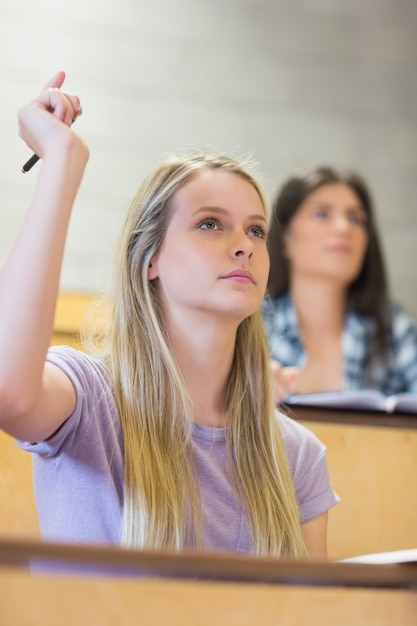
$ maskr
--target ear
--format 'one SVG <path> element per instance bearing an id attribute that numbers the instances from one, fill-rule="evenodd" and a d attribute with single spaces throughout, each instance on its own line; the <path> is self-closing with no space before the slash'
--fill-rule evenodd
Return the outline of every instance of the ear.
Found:
<path id="1" fill-rule="evenodd" d="M 155 255 L 151 260 L 151 261 L 148 267 L 148 280 L 153 280 L 159 277 L 158 266 L 157 258 Z"/>

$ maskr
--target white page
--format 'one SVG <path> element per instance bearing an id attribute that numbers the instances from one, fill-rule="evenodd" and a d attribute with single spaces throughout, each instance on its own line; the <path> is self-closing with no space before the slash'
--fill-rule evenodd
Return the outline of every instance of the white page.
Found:
<path id="1" fill-rule="evenodd" d="M 417 548 L 401 550 L 361 555 L 340 560 L 340 562 L 353 562 L 357 563 L 380 564 L 410 563 L 417 563 Z"/>

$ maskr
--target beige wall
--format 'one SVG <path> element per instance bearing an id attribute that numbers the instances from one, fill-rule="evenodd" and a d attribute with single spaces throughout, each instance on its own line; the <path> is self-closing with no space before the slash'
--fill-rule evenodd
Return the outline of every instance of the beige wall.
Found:
<path id="1" fill-rule="evenodd" d="M 142 177 L 165 152 L 185 145 L 207 145 L 236 154 L 251 152 L 260 163 L 269 192 L 293 168 L 325 161 L 358 168 L 369 179 L 378 204 L 384 247 L 388 256 L 394 294 L 417 316 L 417 276 L 414 259 L 417 219 L 415 202 L 417 186 L 417 49 L 416 42 L 417 4 L 412 0 L 338 0 L 301 0 L 293 3 L 282 0 L 79 0 L 60 4 L 51 0 L 2 0 L 0 7 L 0 86 L 2 94 L 0 116 L 0 182 L 1 194 L 0 263 L 5 258 L 33 187 L 37 172 L 22 175 L 19 171 L 29 152 L 16 135 L 16 111 L 58 68 L 67 70 L 69 89 L 81 93 L 85 113 L 76 125 L 91 147 L 91 158 L 71 223 L 62 279 L 63 290 L 98 291 L 107 280 L 112 246 L 129 202 Z"/>

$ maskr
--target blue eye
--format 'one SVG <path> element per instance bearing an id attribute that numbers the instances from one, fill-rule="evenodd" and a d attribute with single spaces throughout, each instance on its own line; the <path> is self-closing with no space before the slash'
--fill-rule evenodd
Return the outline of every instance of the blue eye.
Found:
<path id="1" fill-rule="evenodd" d="M 259 225 L 253 225 L 249 230 L 250 233 L 259 238 L 266 238 L 266 230 L 263 226 Z"/>
<path id="2" fill-rule="evenodd" d="M 214 218 L 205 218 L 198 226 L 199 228 L 204 229 L 210 230 L 214 230 L 218 228 L 218 221 Z"/>
<path id="3" fill-rule="evenodd" d="M 353 224 L 364 226 L 365 226 L 366 222 L 366 216 L 363 212 L 359 212 L 353 211 L 349 213 L 348 217 L 349 221 Z"/>
<path id="4" fill-rule="evenodd" d="M 318 209 L 314 211 L 314 217 L 318 218 L 319 219 L 325 219 L 328 215 L 328 211 L 325 209 Z"/>

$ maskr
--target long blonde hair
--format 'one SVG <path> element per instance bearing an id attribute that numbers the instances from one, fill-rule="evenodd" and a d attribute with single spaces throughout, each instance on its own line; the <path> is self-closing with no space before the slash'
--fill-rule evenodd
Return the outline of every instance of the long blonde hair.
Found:
<path id="1" fill-rule="evenodd" d="M 110 317 L 102 346 L 106 355 L 120 417 L 124 441 L 124 500 L 121 544 L 131 547 L 181 549 L 190 533 L 196 546 L 201 546 L 201 518 L 198 483 L 191 439 L 192 421 L 184 416 L 193 415 L 184 381 L 171 353 L 157 290 L 148 277 L 149 264 L 163 242 L 174 194 L 194 174 L 205 169 L 221 169 L 238 175 L 256 188 L 267 214 L 267 203 L 261 186 L 243 165 L 225 156 L 202 154 L 171 157 L 162 164 L 144 181 L 133 200 L 117 247 L 113 285 L 110 301 Z M 235 488 L 247 512 L 251 531 L 253 552 L 260 555 L 297 556 L 305 554 L 296 499 L 275 413 L 270 380 L 268 348 L 259 312 L 241 322 L 239 327 L 226 400 L 227 421 L 226 436 L 228 458 Z"/>

